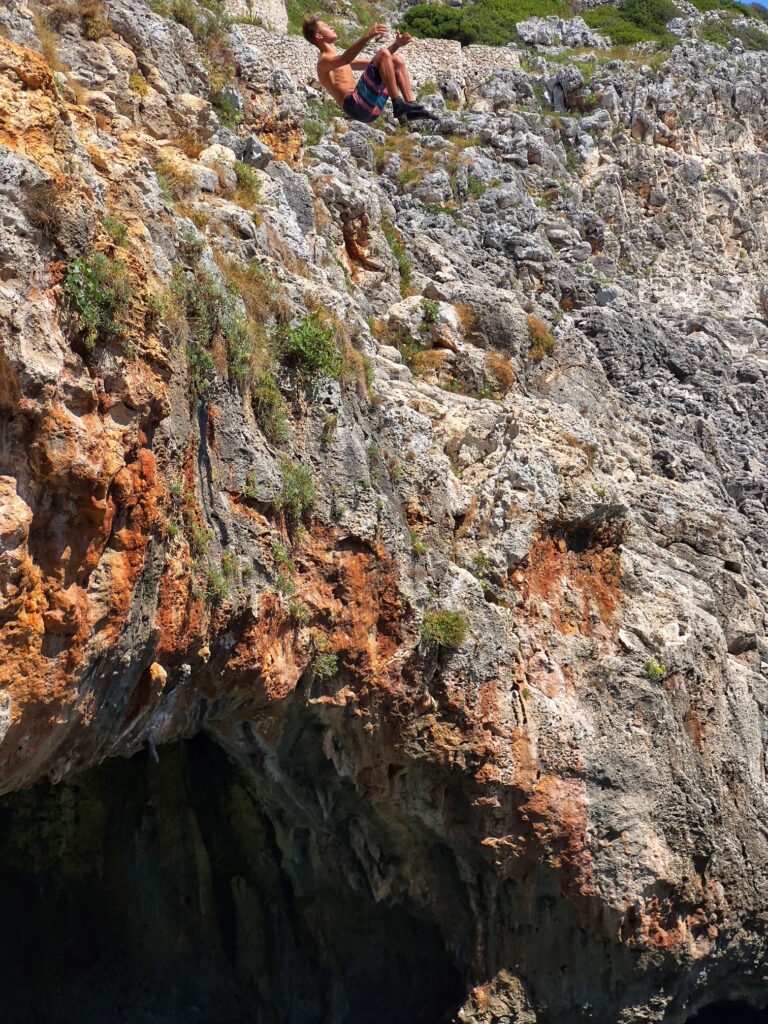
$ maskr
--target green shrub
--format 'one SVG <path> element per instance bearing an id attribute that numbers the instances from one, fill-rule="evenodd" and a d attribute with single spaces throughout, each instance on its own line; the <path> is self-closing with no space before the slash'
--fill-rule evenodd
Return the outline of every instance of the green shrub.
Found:
<path id="1" fill-rule="evenodd" d="M 82 335 L 86 348 L 92 349 L 96 343 L 124 342 L 127 336 L 127 324 L 125 318 L 133 296 L 133 287 L 124 263 L 111 259 L 101 252 L 92 252 L 69 263 L 64 277 L 63 287 L 77 328 Z"/>
<path id="2" fill-rule="evenodd" d="M 202 0 L 198 3 L 193 0 L 149 0 L 149 6 L 156 12 L 166 17 L 170 17 L 187 28 L 198 43 L 207 44 L 221 41 L 224 37 L 229 22 L 223 11 L 223 4 L 215 0 Z"/>
<path id="3" fill-rule="evenodd" d="M 708 21 L 701 28 L 699 32 L 700 38 L 705 41 L 727 47 L 734 38 L 739 38 L 747 49 L 755 51 L 763 51 L 768 50 L 768 35 L 764 32 L 755 29 L 750 26 L 737 28 L 732 21 Z"/>
<path id="4" fill-rule="evenodd" d="M 285 460 L 281 468 L 281 488 L 274 501 L 275 509 L 284 513 L 290 525 L 295 527 L 308 518 L 312 511 L 316 500 L 316 489 L 311 477 L 310 471 L 304 466 Z"/>
<path id="5" fill-rule="evenodd" d="M 127 226 L 120 219 L 107 214 L 103 220 L 103 225 L 111 239 L 117 246 L 123 246 L 127 238 Z"/>
<path id="6" fill-rule="evenodd" d="M 644 663 L 644 670 L 648 679 L 654 682 L 659 681 L 665 677 L 667 670 L 665 666 L 653 656 Z"/>
<path id="7" fill-rule="evenodd" d="M 302 600 L 296 600 L 291 602 L 289 609 L 289 614 L 293 620 L 302 625 L 307 625 L 311 620 L 311 612 L 307 605 Z"/>
<path id="8" fill-rule="evenodd" d="M 463 44 L 482 43 L 493 45 L 503 45 L 517 39 L 516 22 L 535 16 L 559 15 L 569 17 L 571 6 L 564 0 L 476 0 L 471 4 L 458 8 L 428 3 L 421 3 L 409 8 L 403 19 L 403 26 L 416 36 L 425 37 L 455 39 Z"/>
<path id="9" fill-rule="evenodd" d="M 323 652 L 316 655 L 312 662 L 312 669 L 316 677 L 322 679 L 333 678 L 338 672 L 338 659 L 337 655 L 329 652 Z"/>
<path id="10" fill-rule="evenodd" d="M 423 325 L 433 325 L 437 323 L 439 312 L 439 304 L 434 300 L 424 298 L 421 302 L 420 307 Z"/>
<path id="11" fill-rule="evenodd" d="M 429 612 L 425 615 L 421 631 L 421 639 L 425 644 L 449 649 L 458 649 L 465 640 L 469 625 L 467 617 L 462 611 L 454 611 L 440 610 Z"/>
<path id="12" fill-rule="evenodd" d="M 223 91 L 218 91 L 211 96 L 211 103 L 216 113 L 221 124 L 226 128 L 233 129 L 237 127 L 243 120 L 243 114 L 235 100 L 227 93 Z"/>
<path id="13" fill-rule="evenodd" d="M 344 362 L 342 350 L 333 327 L 323 327 L 316 312 L 303 317 L 297 324 L 285 328 L 278 333 L 276 340 L 277 353 L 283 363 L 298 370 L 311 379 L 330 378 L 338 381 L 343 374 Z"/>
<path id="14" fill-rule="evenodd" d="M 619 8 L 609 4 L 602 4 L 594 10 L 582 12 L 584 19 L 590 27 L 609 35 L 614 45 L 631 45 L 646 41 L 653 41 L 666 46 L 674 45 L 678 40 L 666 27 L 667 22 L 676 16 L 677 12 L 670 0 L 625 0 Z"/>
<path id="15" fill-rule="evenodd" d="M 342 112 L 334 101 L 327 100 L 309 102 L 310 117 L 304 121 L 303 126 L 306 146 L 311 146 L 319 144 L 334 118 L 342 116 Z"/>
<path id="16" fill-rule="evenodd" d="M 202 401 L 208 398 L 216 384 L 216 368 L 210 353 L 198 343 L 193 341 L 187 347 L 187 363 L 190 374 L 192 387 L 195 397 Z"/>
<path id="17" fill-rule="evenodd" d="M 215 277 L 201 266 L 196 264 L 191 273 L 186 273 L 177 263 L 171 282 L 171 291 L 180 302 L 193 336 L 192 352 L 188 354 L 190 363 L 205 371 L 201 380 L 210 378 L 209 370 L 215 376 L 215 367 L 206 350 L 218 335 L 225 341 L 230 378 L 241 385 L 246 382 L 250 374 L 257 342 L 250 323 L 241 311 L 239 295 L 234 287 L 223 287 Z"/>

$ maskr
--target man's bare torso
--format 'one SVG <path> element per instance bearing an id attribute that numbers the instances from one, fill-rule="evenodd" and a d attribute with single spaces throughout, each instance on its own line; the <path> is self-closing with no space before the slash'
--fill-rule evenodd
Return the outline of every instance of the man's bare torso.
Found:
<path id="1" fill-rule="evenodd" d="M 320 55 L 317 66 L 318 77 L 323 87 L 327 90 L 341 108 L 347 95 L 355 89 L 356 83 L 351 67 L 347 65 L 333 69 L 327 65 L 331 62 L 327 59 L 338 55 L 334 48 L 334 53 Z"/>

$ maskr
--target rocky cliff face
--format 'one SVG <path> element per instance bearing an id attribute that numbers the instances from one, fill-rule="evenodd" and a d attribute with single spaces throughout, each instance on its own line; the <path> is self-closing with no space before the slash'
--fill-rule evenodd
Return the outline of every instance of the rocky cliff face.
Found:
<path id="1" fill-rule="evenodd" d="M 137 0 L 36 7 L 0 4 L 0 464 L 2 870 L 10 887 L 6 990 L 20 1019 L 103 1020 L 233 1021 L 681 1022 L 721 998 L 765 1003 L 766 907 L 767 443 L 766 56 L 684 40 L 663 64 L 631 55 L 531 56 L 464 89 L 441 69 L 427 102 L 441 117 L 434 132 L 342 121 L 207 7 L 177 21 Z"/>

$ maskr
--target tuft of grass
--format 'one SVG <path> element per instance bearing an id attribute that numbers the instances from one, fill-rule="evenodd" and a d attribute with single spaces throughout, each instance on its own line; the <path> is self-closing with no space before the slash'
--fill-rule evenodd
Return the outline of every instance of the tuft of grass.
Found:
<path id="1" fill-rule="evenodd" d="M 484 195 L 487 190 L 487 186 L 476 176 L 470 173 L 468 176 L 468 190 L 470 195 L 474 198 L 479 198 Z"/>
<path id="2" fill-rule="evenodd" d="M 528 314 L 527 318 L 529 342 L 529 357 L 536 361 L 540 361 L 554 350 L 555 340 L 547 324 L 534 314 Z"/>
<path id="3" fill-rule="evenodd" d="M 113 242 L 118 246 L 123 246 L 127 238 L 127 226 L 120 219 L 110 215 L 106 215 L 103 220 L 103 226 Z"/>
<path id="4" fill-rule="evenodd" d="M 281 467 L 281 488 L 274 500 L 275 511 L 282 511 L 291 527 L 295 528 L 310 517 L 316 501 L 317 492 L 308 468 L 285 459 Z"/>
<path id="5" fill-rule="evenodd" d="M 404 296 L 408 296 L 412 273 L 412 262 L 407 256 L 401 235 L 387 219 L 382 219 L 381 225 L 384 236 L 397 264 L 400 277 L 400 293 Z"/>
<path id="6" fill-rule="evenodd" d="M 223 572 L 219 569 L 213 566 L 208 566 L 206 573 L 206 598 L 213 604 L 221 603 L 226 597 L 228 592 L 228 587 L 226 578 Z"/>
<path id="7" fill-rule="evenodd" d="M 421 630 L 421 639 L 426 645 L 449 649 L 457 649 L 464 643 L 469 626 L 468 618 L 463 611 L 437 610 L 429 612 L 425 615 Z"/>
<path id="8" fill-rule="evenodd" d="M 126 318 L 133 296 L 133 287 L 124 262 L 111 259 L 101 252 L 92 252 L 69 263 L 65 273 L 63 286 L 76 329 L 81 335 L 86 348 L 91 350 L 96 343 L 125 342 L 128 330 Z"/>
<path id="9" fill-rule="evenodd" d="M 237 159 L 234 164 L 234 168 L 237 178 L 237 185 L 234 196 L 239 205 L 252 211 L 260 199 L 261 182 L 255 171 L 249 165 Z"/>
<path id="10" fill-rule="evenodd" d="M 269 441 L 274 444 L 284 444 L 289 438 L 289 429 L 285 403 L 274 375 L 271 370 L 267 370 L 258 377 L 253 386 L 251 393 L 252 404 L 258 425 Z"/>

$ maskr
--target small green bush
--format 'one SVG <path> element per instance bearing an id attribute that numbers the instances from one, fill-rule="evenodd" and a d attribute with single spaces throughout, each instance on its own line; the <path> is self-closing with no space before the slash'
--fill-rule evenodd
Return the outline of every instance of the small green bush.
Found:
<path id="1" fill-rule="evenodd" d="M 133 296 L 133 288 L 125 264 L 120 261 L 111 259 L 101 252 L 92 252 L 69 263 L 64 277 L 63 288 L 73 315 L 76 327 L 81 332 L 86 349 L 92 349 L 96 343 L 124 342 L 127 335 L 127 324 L 125 318 Z"/>
<path id="2" fill-rule="evenodd" d="M 439 312 L 439 304 L 434 300 L 424 298 L 421 302 L 420 307 L 423 325 L 433 325 L 437 323 Z"/>
<path id="3" fill-rule="evenodd" d="M 307 605 L 302 600 L 296 600 L 291 602 L 289 609 L 289 613 L 292 619 L 301 625 L 307 625 L 311 620 L 311 612 Z"/>
<path id="4" fill-rule="evenodd" d="M 421 631 L 421 639 L 425 644 L 450 649 L 458 649 L 465 640 L 469 625 L 467 617 L 462 611 L 454 611 L 440 610 L 429 612 L 425 615 Z"/>
<path id="5" fill-rule="evenodd" d="M 191 342 L 187 347 L 187 364 L 189 369 L 192 387 L 195 397 L 202 401 L 208 398 L 214 389 L 217 377 L 215 365 L 209 352 L 196 342 Z"/>
<path id="6" fill-rule="evenodd" d="M 193 0 L 148 0 L 151 9 L 165 17 L 169 17 L 186 27 L 191 33 L 197 42 L 204 45 L 223 41 L 229 21 L 223 13 L 223 5 L 217 0 L 201 0 L 197 3 Z"/>
<path id="7" fill-rule="evenodd" d="M 665 677 L 667 670 L 665 666 L 654 657 L 647 660 L 644 665 L 644 670 L 648 679 L 654 682 L 659 681 Z"/>
<path id="8" fill-rule="evenodd" d="M 308 469 L 301 465 L 285 460 L 281 468 L 281 488 L 273 503 L 277 511 L 283 511 L 290 525 L 295 527 L 308 518 L 313 510 L 316 499 L 316 489 Z"/>
<path id="9" fill-rule="evenodd" d="M 188 360 L 192 368 L 202 372 L 201 383 L 215 379 L 215 369 L 212 359 L 206 350 L 218 335 L 226 342 L 227 364 L 230 378 L 240 385 L 244 384 L 250 376 L 257 340 L 248 320 L 241 311 L 240 298 L 234 287 L 223 287 L 212 274 L 199 265 L 195 265 L 191 273 L 187 273 L 177 263 L 171 282 L 171 292 L 180 302 L 191 329 L 193 340 L 188 349 Z M 198 395 L 204 395 L 205 389 L 196 388 Z"/>
<path id="10" fill-rule="evenodd" d="M 229 94 L 223 91 L 220 91 L 213 94 L 210 100 L 221 124 L 226 128 L 233 129 L 237 127 L 243 120 L 243 114 L 236 103 Z"/>
<path id="11" fill-rule="evenodd" d="M 312 663 L 312 669 L 316 677 L 322 679 L 333 678 L 338 672 L 338 659 L 337 655 L 329 652 L 323 652 L 316 655 Z"/>
<path id="12" fill-rule="evenodd" d="M 277 336 L 276 345 L 278 356 L 285 365 L 297 369 L 312 380 L 327 378 L 338 380 L 342 377 L 344 366 L 342 350 L 333 327 L 323 327 L 316 312 L 303 317 L 299 322 L 280 331 Z"/>

